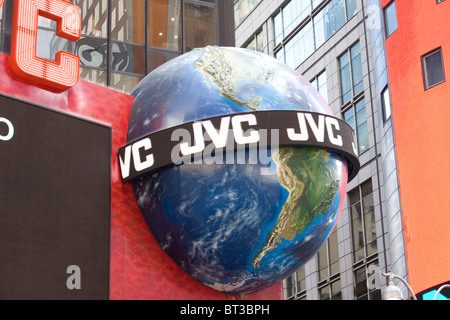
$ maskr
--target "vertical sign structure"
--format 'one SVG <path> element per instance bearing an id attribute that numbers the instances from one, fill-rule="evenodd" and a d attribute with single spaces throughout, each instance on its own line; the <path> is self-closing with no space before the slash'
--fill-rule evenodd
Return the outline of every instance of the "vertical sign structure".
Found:
<path id="1" fill-rule="evenodd" d="M 58 52 L 55 57 L 55 62 L 40 58 L 36 56 L 38 24 L 38 16 L 40 15 L 57 22 L 56 35 L 74 42 L 80 38 L 81 30 L 81 16 L 77 7 L 69 2 L 62 0 L 18 0 L 14 2 L 13 25 L 13 31 L 11 47 L 11 68 L 17 75 L 35 82 L 61 90 L 65 90 L 71 87 L 77 83 L 79 76 L 79 57 L 63 51 Z"/>
<path id="2" fill-rule="evenodd" d="M 0 95 L 0 262 L 0 299 L 109 299 L 109 254 L 111 197 L 110 190 L 111 128 Z"/>

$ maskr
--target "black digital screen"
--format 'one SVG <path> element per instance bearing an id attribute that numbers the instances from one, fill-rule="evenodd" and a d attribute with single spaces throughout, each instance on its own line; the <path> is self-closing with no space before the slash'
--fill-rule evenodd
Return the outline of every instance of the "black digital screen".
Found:
<path id="1" fill-rule="evenodd" d="M 109 288 L 110 191 L 111 129 L 112 128 L 0 95 L 0 299 L 107 299 Z"/>

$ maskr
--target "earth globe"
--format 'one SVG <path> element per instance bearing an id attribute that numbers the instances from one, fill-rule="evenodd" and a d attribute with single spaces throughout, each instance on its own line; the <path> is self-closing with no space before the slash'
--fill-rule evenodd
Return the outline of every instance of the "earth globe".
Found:
<path id="1" fill-rule="evenodd" d="M 253 163 L 234 161 L 205 161 L 175 165 L 132 181 L 134 193 L 142 213 L 152 233 L 163 250 L 183 269 L 203 284 L 227 294 L 243 294 L 261 290 L 281 281 L 292 274 L 315 255 L 330 234 L 336 223 L 343 205 L 348 179 L 348 163 L 338 154 L 317 147 L 271 147 L 266 150 L 269 161 L 259 161 Z M 128 142 L 149 134 L 186 123 L 213 117 L 266 110 L 300 110 L 332 115 L 332 111 L 316 89 L 293 69 L 271 57 L 251 50 L 229 47 L 206 47 L 191 51 L 167 62 L 146 76 L 131 93 L 135 97 L 129 120 Z"/>

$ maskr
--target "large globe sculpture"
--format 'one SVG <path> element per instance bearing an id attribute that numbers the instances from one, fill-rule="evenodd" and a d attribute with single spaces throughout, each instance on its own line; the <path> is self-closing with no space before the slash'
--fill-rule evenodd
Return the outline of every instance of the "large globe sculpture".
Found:
<path id="1" fill-rule="evenodd" d="M 282 147 L 266 149 L 267 160 L 254 163 L 239 163 L 224 157 L 223 163 L 218 162 L 187 163 L 171 167 L 133 181 L 134 192 L 145 220 L 162 249 L 182 268 L 200 282 L 224 293 L 239 294 L 257 291 L 272 285 L 292 274 L 314 256 L 330 234 L 339 216 L 344 200 L 347 183 L 347 161 L 339 155 L 319 148 Z M 330 108 L 317 91 L 303 78 L 292 69 L 270 57 L 250 50 L 227 47 L 208 47 L 194 50 L 170 61 L 156 69 L 140 82 L 132 93 L 135 98 L 129 121 L 128 142 L 148 134 L 185 123 L 212 117 L 264 110 L 300 110 L 332 115 Z"/>

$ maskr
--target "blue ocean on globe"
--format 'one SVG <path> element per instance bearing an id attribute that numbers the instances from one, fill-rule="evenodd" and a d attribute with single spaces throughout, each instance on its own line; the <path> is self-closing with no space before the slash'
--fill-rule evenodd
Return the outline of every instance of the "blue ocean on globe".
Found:
<path id="1" fill-rule="evenodd" d="M 225 293 L 240 294 L 258 291 L 275 284 L 293 273 L 314 256 L 330 234 L 339 216 L 344 200 L 347 183 L 347 161 L 337 154 L 316 148 L 280 147 L 257 151 L 258 163 L 250 163 L 251 150 L 216 155 L 214 160 L 205 158 L 193 163 L 183 163 L 140 178 L 132 182 L 135 194 L 142 213 L 153 234 L 163 250 L 182 268 L 201 283 Z M 206 47 L 189 52 L 162 65 L 144 78 L 131 93 L 135 99 L 130 115 L 128 137 L 129 142 L 152 133 L 186 123 L 213 117 L 268 110 L 300 110 L 332 115 L 330 108 L 314 87 L 295 71 L 271 57 L 251 50 L 228 47 Z"/>

